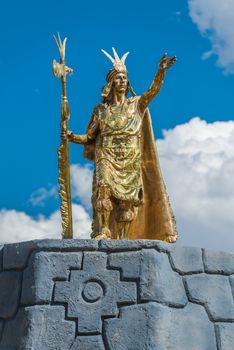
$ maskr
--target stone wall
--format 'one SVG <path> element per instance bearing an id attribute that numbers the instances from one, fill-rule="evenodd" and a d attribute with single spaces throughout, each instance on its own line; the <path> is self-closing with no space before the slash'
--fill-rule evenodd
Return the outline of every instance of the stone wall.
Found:
<path id="1" fill-rule="evenodd" d="M 197 248 L 175 246 L 156 241 L 104 241 L 82 240 L 45 240 L 25 242 L 18 244 L 8 244 L 0 248 L 0 350 L 77 350 L 200 350 L 234 350 L 234 254 L 210 251 Z"/>

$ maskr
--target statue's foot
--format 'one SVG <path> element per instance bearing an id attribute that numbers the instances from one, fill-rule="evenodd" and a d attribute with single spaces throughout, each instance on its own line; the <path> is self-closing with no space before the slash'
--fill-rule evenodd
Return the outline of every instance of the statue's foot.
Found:
<path id="1" fill-rule="evenodd" d="M 167 236 L 165 239 L 166 242 L 171 243 L 175 243 L 177 240 L 177 236 L 173 235 L 174 236 Z"/>
<path id="2" fill-rule="evenodd" d="M 96 236 L 93 238 L 96 240 L 110 240 L 112 238 L 111 235 L 111 231 L 107 228 L 102 228 L 101 232 Z"/>

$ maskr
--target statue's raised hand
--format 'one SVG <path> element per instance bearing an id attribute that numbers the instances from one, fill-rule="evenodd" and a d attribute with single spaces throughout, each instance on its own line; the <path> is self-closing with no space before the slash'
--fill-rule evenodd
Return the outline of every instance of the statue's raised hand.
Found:
<path id="1" fill-rule="evenodd" d="M 170 68 L 176 61 L 176 56 L 174 56 L 171 58 L 167 58 L 167 53 L 164 53 L 163 57 L 161 59 L 159 64 L 159 68 L 160 70 L 164 70 L 164 71 Z"/>

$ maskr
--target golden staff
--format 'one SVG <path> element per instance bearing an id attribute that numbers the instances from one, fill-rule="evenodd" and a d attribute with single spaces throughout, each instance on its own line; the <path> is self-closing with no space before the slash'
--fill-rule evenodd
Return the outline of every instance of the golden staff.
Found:
<path id="1" fill-rule="evenodd" d="M 53 60 L 53 70 L 54 76 L 61 78 L 62 86 L 62 92 L 61 115 L 61 143 L 58 149 L 58 163 L 59 175 L 58 179 L 60 187 L 60 191 L 59 191 L 61 202 L 60 208 L 61 212 L 62 221 L 63 235 L 62 235 L 64 239 L 73 239 L 72 218 L 71 193 L 70 182 L 70 176 L 69 153 L 69 145 L 67 137 L 68 126 L 68 122 L 70 115 L 68 101 L 66 94 L 66 75 L 74 73 L 72 69 L 66 66 L 65 61 L 65 51 L 67 38 L 65 38 L 62 43 L 59 33 L 58 32 L 58 37 L 54 36 L 55 41 L 60 53 L 60 64 Z"/>

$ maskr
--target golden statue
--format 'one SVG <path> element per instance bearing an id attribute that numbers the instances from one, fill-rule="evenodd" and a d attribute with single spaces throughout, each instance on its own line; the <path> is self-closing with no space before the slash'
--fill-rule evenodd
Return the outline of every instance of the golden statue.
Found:
<path id="1" fill-rule="evenodd" d="M 66 92 L 66 75 L 73 73 L 72 69 L 66 66 L 65 57 L 66 37 L 62 43 L 58 33 L 58 38 L 54 37 L 60 54 L 60 64 L 53 60 L 53 69 L 54 75 L 61 78 L 62 86 L 61 125 L 61 143 L 58 149 L 59 176 L 63 238 L 73 238 L 70 181 L 69 150 L 69 141 L 85 145 L 84 156 L 90 160 L 94 161 L 95 167 L 93 179 L 93 191 L 92 195 L 93 217 L 91 238 L 98 239 L 158 239 L 173 243 L 177 240 L 177 234 L 175 220 L 162 177 L 154 139 L 150 114 L 148 108 L 149 104 L 160 91 L 166 71 L 175 63 L 177 57 L 167 58 L 166 53 L 161 59 L 158 70 L 150 87 L 142 96 L 136 96 L 128 79 L 128 74 L 125 63 L 128 52 L 120 59 L 114 48 L 113 50 L 114 58 L 105 51 L 101 50 L 111 61 L 114 67 L 108 73 L 106 79 L 107 83 L 102 92 L 102 102 L 95 107 L 87 128 L 86 135 L 77 135 L 68 130 L 69 108 Z M 127 98 L 129 91 L 133 97 Z"/>
<path id="2" fill-rule="evenodd" d="M 149 104 L 160 91 L 166 71 L 175 63 L 176 57 L 168 58 L 165 53 L 159 64 L 158 70 L 149 89 L 140 96 L 136 96 L 128 79 L 128 74 L 125 63 L 128 52 L 120 59 L 113 47 L 114 58 L 102 49 L 102 51 L 111 61 L 114 67 L 109 71 L 106 77 L 107 84 L 102 90 L 102 102 L 98 105 L 94 109 L 85 134 L 81 136 L 67 130 L 67 140 L 75 143 L 84 145 L 84 156 L 95 164 L 93 179 L 93 190 L 92 195 L 93 217 L 91 238 L 98 239 L 157 239 L 169 242 L 175 242 L 177 238 L 175 220 L 162 177 L 152 129 L 150 114 L 148 110 Z M 132 97 L 127 97 L 130 92 Z"/>

